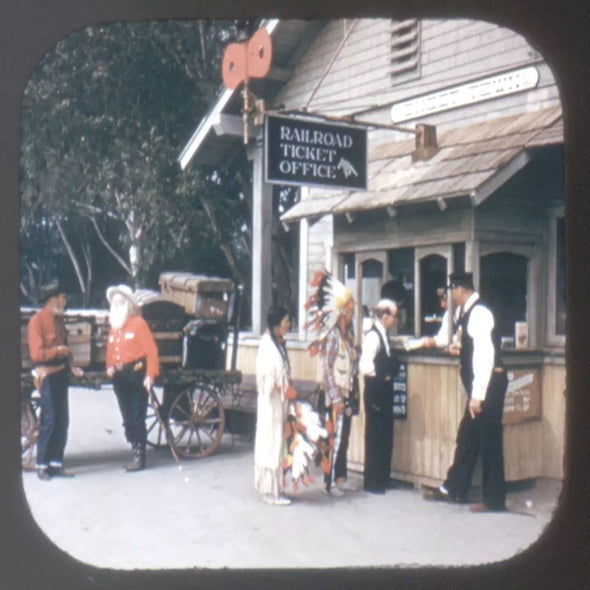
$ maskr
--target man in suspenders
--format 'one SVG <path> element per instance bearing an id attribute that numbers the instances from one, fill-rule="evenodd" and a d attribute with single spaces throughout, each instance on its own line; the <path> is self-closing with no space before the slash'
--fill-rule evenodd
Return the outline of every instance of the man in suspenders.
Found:
<path id="1" fill-rule="evenodd" d="M 398 312 L 396 304 L 388 299 L 381 299 L 375 310 L 376 320 L 364 339 L 358 370 L 364 375 L 365 444 L 364 491 L 374 494 L 383 494 L 390 485 L 390 471 L 393 446 L 393 380 L 398 368 L 397 360 L 391 353 L 388 333 L 395 325 Z"/>
<path id="2" fill-rule="evenodd" d="M 492 313 L 475 292 L 471 273 L 455 273 L 450 276 L 450 288 L 454 303 L 462 307 L 458 323 L 458 343 L 449 350 L 460 357 L 460 376 L 468 397 L 466 408 L 458 430 L 454 460 L 448 471 L 446 480 L 439 488 L 425 492 L 425 499 L 465 502 L 477 459 L 481 454 L 483 485 L 483 503 L 471 505 L 472 512 L 504 511 L 505 507 L 506 488 L 504 476 L 502 437 L 502 421 L 504 400 L 508 382 L 506 373 L 499 356 L 500 348 Z"/>

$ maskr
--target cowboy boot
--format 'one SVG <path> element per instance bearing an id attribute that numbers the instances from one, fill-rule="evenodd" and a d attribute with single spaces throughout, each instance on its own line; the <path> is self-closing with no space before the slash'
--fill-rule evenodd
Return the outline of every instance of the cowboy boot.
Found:
<path id="1" fill-rule="evenodd" d="M 133 443 L 132 448 L 133 458 L 131 462 L 125 466 L 125 471 L 130 472 L 137 471 L 145 469 L 145 445 L 138 443 Z"/>

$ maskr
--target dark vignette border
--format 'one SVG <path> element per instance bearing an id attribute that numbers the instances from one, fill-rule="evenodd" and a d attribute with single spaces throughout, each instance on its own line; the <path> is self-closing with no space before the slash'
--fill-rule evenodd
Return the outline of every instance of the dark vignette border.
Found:
<path id="1" fill-rule="evenodd" d="M 588 251 L 590 164 L 588 145 L 590 136 L 590 34 L 590 13 L 584 0 L 541 1 L 537 0 L 398 0 L 325 0 L 321 3 L 313 0 L 214 0 L 105 0 L 84 3 L 77 0 L 6 0 L 0 9 L 0 126 L 1 134 L 0 169 L 2 188 L 0 199 L 0 276 L 4 288 L 0 290 L 0 317 L 3 343 L 0 365 L 4 388 L 0 418 L 0 587 L 11 589 L 112 589 L 127 588 L 158 589 L 232 587 L 241 588 L 314 587 L 493 588 L 580 588 L 587 585 L 590 550 L 590 514 L 586 505 L 590 472 L 588 412 L 590 365 L 587 361 L 587 336 L 590 332 L 590 309 L 585 296 L 590 290 L 590 256 Z M 491 21 L 521 33 L 539 50 L 555 74 L 564 110 L 568 304 L 567 335 L 566 473 L 561 506 L 545 534 L 525 553 L 509 561 L 488 566 L 463 568 L 369 569 L 314 571 L 164 570 L 160 572 L 131 572 L 99 569 L 77 562 L 48 541 L 30 515 L 21 483 L 18 434 L 19 396 L 19 313 L 19 204 L 20 110 L 22 92 L 39 59 L 60 39 L 81 28 L 103 22 L 177 18 L 236 18 L 258 15 L 287 18 L 394 17 L 470 18 Z"/>

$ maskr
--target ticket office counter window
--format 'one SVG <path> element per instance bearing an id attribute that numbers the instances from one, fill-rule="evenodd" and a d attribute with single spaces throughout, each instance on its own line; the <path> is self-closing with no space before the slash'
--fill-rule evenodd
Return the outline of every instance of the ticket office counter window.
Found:
<path id="1" fill-rule="evenodd" d="M 528 259 L 523 256 L 507 252 L 501 252 L 481 257 L 480 263 L 480 293 L 483 300 L 489 304 L 494 313 L 496 328 L 500 337 L 509 338 L 515 338 L 515 322 L 527 322 L 527 287 Z"/>
<path id="2" fill-rule="evenodd" d="M 384 295 L 403 302 L 398 314 L 397 329 L 397 333 L 401 335 L 414 335 L 415 331 L 415 252 L 415 248 L 401 248 L 387 251 L 388 280 L 384 285 Z"/>
<path id="3" fill-rule="evenodd" d="M 398 317 L 396 335 L 405 336 L 433 335 L 439 330 L 442 312 L 436 292 L 437 288 L 446 284 L 449 272 L 465 270 L 465 244 L 448 244 L 425 248 L 399 248 L 376 252 L 350 253 L 341 255 L 342 274 L 345 284 L 350 287 L 358 298 L 359 310 L 363 319 L 358 327 L 364 326 L 379 298 L 385 296 L 404 301 Z M 520 322 L 530 322 L 529 295 L 531 284 L 529 256 L 509 251 L 494 251 L 481 256 L 479 263 L 479 279 L 478 291 L 494 312 L 499 335 L 509 340 L 515 338 L 515 323 Z M 558 272 L 555 296 L 555 325 L 558 330 L 565 322 L 563 279 L 563 265 L 561 265 L 561 287 Z M 559 243 L 563 252 L 563 224 L 556 224 L 554 244 L 559 258 Z M 361 277 L 361 283 L 357 291 L 357 276 Z M 536 345 L 531 338 L 529 346 Z M 555 267 L 560 268 L 558 260 Z"/>
<path id="4" fill-rule="evenodd" d="M 420 319 L 421 320 L 420 331 L 421 335 L 433 336 L 439 331 L 442 319 L 443 311 L 440 305 L 440 300 L 437 294 L 437 289 L 446 286 L 448 273 L 447 268 L 447 260 L 444 256 L 436 254 L 432 254 L 425 257 L 420 260 L 420 301 L 421 310 Z"/>
<path id="5" fill-rule="evenodd" d="M 443 313 L 436 293 L 436 289 L 447 284 L 448 275 L 452 268 L 464 269 L 465 244 L 453 244 L 424 248 L 399 248 L 376 252 L 345 253 L 340 256 L 341 276 L 345 285 L 350 288 L 358 299 L 357 307 L 360 312 L 361 320 L 356 326 L 363 331 L 371 322 L 371 313 L 380 298 L 385 297 L 401 302 L 395 334 L 405 336 L 431 335 L 438 331 Z M 360 277 L 360 284 L 357 288 L 357 277 Z"/>
<path id="6" fill-rule="evenodd" d="M 547 288 L 548 299 L 547 304 L 547 325 L 546 344 L 550 346 L 565 347 L 566 327 L 566 300 L 565 277 L 566 266 L 565 243 L 566 226 L 563 206 L 549 210 L 549 238 Z"/>

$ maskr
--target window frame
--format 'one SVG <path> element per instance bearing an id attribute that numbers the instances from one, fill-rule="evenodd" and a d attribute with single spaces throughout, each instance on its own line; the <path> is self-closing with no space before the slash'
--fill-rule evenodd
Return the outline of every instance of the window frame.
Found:
<path id="1" fill-rule="evenodd" d="M 546 310 L 546 327 L 545 344 L 550 347 L 555 347 L 564 348 L 566 341 L 566 334 L 558 334 L 556 331 L 556 321 L 557 303 L 555 290 L 555 286 L 557 282 L 557 220 L 561 218 L 565 218 L 565 208 L 561 206 L 552 208 L 548 210 L 548 258 L 549 262 L 546 280 L 547 303 Z M 566 316 L 567 314 L 567 302 L 566 304 Z"/>

